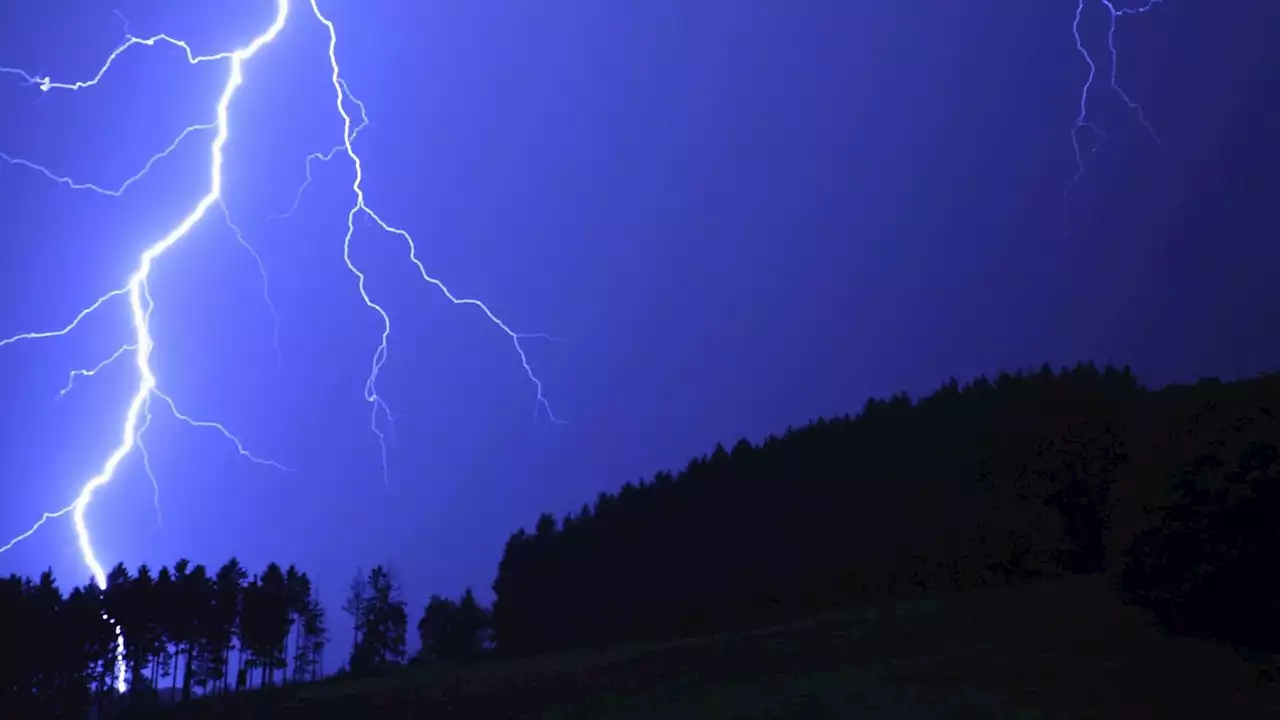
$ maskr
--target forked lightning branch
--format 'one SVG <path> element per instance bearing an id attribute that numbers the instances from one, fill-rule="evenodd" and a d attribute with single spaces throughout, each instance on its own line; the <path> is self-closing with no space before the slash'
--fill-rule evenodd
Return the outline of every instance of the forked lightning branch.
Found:
<path id="1" fill-rule="evenodd" d="M 28 528 L 0 548 L 0 554 L 32 535 L 50 521 L 70 514 L 83 558 L 100 589 L 108 582 L 85 521 L 94 493 L 113 480 L 125 460 L 136 453 L 154 485 L 144 439 L 154 410 L 159 407 L 192 426 L 220 433 L 247 460 L 285 470 L 281 463 L 256 455 L 222 424 L 185 415 L 154 373 L 149 360 L 155 344 L 150 322 L 155 303 L 148 286 L 153 272 L 163 271 L 163 256 L 213 212 L 229 226 L 246 250 L 253 252 L 223 200 L 224 150 L 232 137 L 234 97 L 261 50 L 276 40 L 291 16 L 291 0 L 275 0 L 274 19 L 260 35 L 238 49 L 200 56 L 187 43 L 164 34 L 143 37 L 128 35 L 89 78 L 67 82 L 0 65 L 0 76 L 9 76 L 40 92 L 106 92 L 114 62 L 125 52 L 143 52 L 150 47 L 169 44 L 182 50 L 188 64 L 219 63 L 226 67 L 226 81 L 210 108 L 213 121 L 189 126 L 143 163 L 118 187 L 111 188 L 65 176 L 30 158 L 0 152 L 0 159 L 72 189 L 116 196 L 124 193 L 181 144 L 211 133 L 207 189 L 178 224 L 143 250 L 131 274 L 106 293 L 86 291 L 86 297 L 98 297 L 62 327 L 24 332 L 0 340 L 0 347 L 26 341 L 55 339 L 75 331 L 85 318 L 111 303 L 127 303 L 131 315 L 127 337 L 117 350 L 92 367 L 70 370 L 64 395 L 78 378 L 89 379 L 109 365 L 127 360 L 133 363 L 137 385 L 118 423 L 102 431 L 116 433 L 119 440 L 94 476 L 85 480 L 69 505 L 43 514 Z M 339 66 L 337 28 L 313 0 L 305 0 L 311 16 L 328 31 L 327 66 L 317 63 L 332 84 L 334 108 L 342 126 L 341 142 L 326 153 L 314 153 L 306 158 L 306 179 L 286 217 L 293 213 L 311 177 L 311 163 L 345 156 L 352 165 L 351 202 L 341 243 L 341 258 L 352 275 L 358 296 L 383 325 L 362 388 L 369 406 L 371 431 L 377 438 L 384 481 L 388 472 L 385 430 L 390 428 L 391 414 L 378 388 L 379 374 L 387 360 L 392 328 L 391 317 L 371 294 L 365 273 L 351 260 L 351 249 L 356 219 L 361 214 L 406 246 L 407 257 L 423 279 L 454 305 L 469 305 L 511 340 L 515 353 L 535 392 L 536 407 L 557 423 L 521 341 L 547 335 L 517 333 L 480 301 L 456 295 L 441 281 L 426 271 L 410 233 L 387 222 L 369 203 L 362 185 L 365 167 L 353 144 L 367 123 L 364 105 L 351 93 Z M 1089 99 L 1099 67 L 1081 36 L 1080 24 L 1087 0 L 1078 0 L 1071 31 L 1087 66 L 1087 76 L 1080 94 L 1079 112 L 1070 134 L 1078 167 L 1072 185 L 1086 172 L 1079 135 L 1088 128 L 1099 139 L 1106 137 L 1089 114 Z M 1160 142 L 1140 107 L 1120 86 L 1115 36 L 1118 18 L 1149 12 L 1163 0 L 1148 0 L 1134 8 L 1119 8 L 1113 0 L 1096 0 L 1108 15 L 1107 47 L 1110 54 L 1110 88 L 1134 113 L 1156 143 Z M 121 692 L 126 689 L 123 630 L 116 624 L 116 683 Z M 279 321 L 267 287 L 268 275 L 256 253 L 252 253 L 261 271 L 264 298 L 276 321 L 277 353 Z M 358 108 L 360 123 L 355 122 L 347 105 Z M 239 157 L 235 161 L 248 164 L 253 158 Z M 238 118 L 239 123 L 253 122 L 251 118 Z"/>
<path id="2" fill-rule="evenodd" d="M 124 461 L 137 451 L 145 471 L 155 483 L 146 455 L 145 432 L 158 404 L 189 425 L 221 433 L 245 459 L 285 470 L 281 463 L 254 455 L 237 436 L 219 423 L 191 418 L 184 414 L 153 371 L 149 358 L 157 340 L 152 334 L 150 321 L 155 302 L 148 285 L 153 272 L 163 272 L 163 256 L 212 213 L 220 214 L 246 248 L 253 251 L 234 224 L 223 199 L 224 152 L 235 124 L 253 121 L 244 117 L 233 122 L 234 97 L 260 51 L 276 39 L 291 17 L 291 0 L 275 0 L 274 19 L 260 35 L 238 49 L 200 56 L 186 42 L 163 34 L 144 37 L 129 35 L 88 79 L 67 82 L 33 74 L 20 69 L 0 66 L 0 76 L 16 76 L 20 82 L 41 92 L 107 91 L 113 64 L 124 52 L 141 52 L 158 44 L 181 48 L 188 64 L 219 63 L 226 67 L 226 81 L 211 107 L 214 122 L 189 126 L 117 188 L 106 188 L 57 173 L 34 160 L 0 152 L 0 160 L 23 167 L 70 188 L 112 195 L 122 194 L 184 141 L 211 132 L 207 189 L 178 224 L 143 250 L 131 274 L 117 287 L 101 294 L 61 328 L 23 332 L 0 340 L 0 347 L 26 341 L 54 339 L 74 332 L 85 318 L 111 303 L 128 303 L 130 322 L 128 338 L 115 352 L 93 367 L 71 370 L 65 393 L 77 377 L 90 378 L 107 366 L 128 359 L 134 366 L 136 387 L 117 425 L 102 430 L 119 435 L 117 445 L 103 461 L 98 473 L 84 482 L 68 506 L 41 515 L 32 526 L 0 548 L 1 553 L 35 533 L 47 522 L 70 514 L 84 562 L 100 588 L 106 589 L 107 578 L 85 519 L 95 493 L 114 479 Z M 545 335 L 516 333 L 481 301 L 456 295 L 441 281 L 429 273 L 417 256 L 415 242 L 408 232 L 387 222 L 369 204 L 362 186 L 365 167 L 353 144 L 364 123 L 364 105 L 350 93 L 338 60 L 338 33 L 334 24 L 320 9 L 316 0 L 307 0 L 311 14 L 328 31 L 327 66 L 317 62 L 332 84 L 334 105 L 342 124 L 342 142 L 328 153 L 307 157 L 307 178 L 310 182 L 310 161 L 345 156 L 353 164 L 352 199 L 341 244 L 341 256 L 352 276 L 359 298 L 381 320 L 382 328 L 362 390 L 370 408 L 370 426 L 379 443 L 384 480 L 387 472 L 387 449 L 382 421 L 391 422 L 390 413 L 376 383 L 387 358 L 392 326 L 390 315 L 372 298 L 365 274 L 350 258 L 356 218 L 363 214 L 406 246 L 408 259 L 424 279 L 453 304 L 471 306 L 511 341 L 517 357 L 536 393 L 536 406 L 558 423 L 544 395 L 542 384 L 532 369 L 521 340 Z M 121 692 L 127 689 L 123 629 L 104 615 L 115 626 L 116 638 L 115 684 Z M 354 123 L 347 103 L 360 109 L 361 124 Z M 270 305 L 266 273 L 259 260 L 265 297 Z M 238 158 L 236 162 L 251 162 L 253 158 Z"/>

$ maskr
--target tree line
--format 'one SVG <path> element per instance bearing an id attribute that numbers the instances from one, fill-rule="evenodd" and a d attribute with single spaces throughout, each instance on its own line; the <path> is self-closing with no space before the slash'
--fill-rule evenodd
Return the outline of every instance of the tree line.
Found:
<path id="1" fill-rule="evenodd" d="M 366 575 L 358 571 L 349 583 L 343 609 L 353 620 L 354 639 L 347 666 L 341 672 L 357 676 L 374 675 L 406 662 L 407 609 L 392 570 L 378 566 Z M 490 620 L 489 609 L 478 602 L 469 587 L 456 601 L 439 595 L 431 596 L 417 625 L 419 650 L 410 662 L 440 662 L 457 663 L 473 661 L 485 657 L 492 647 L 489 634 Z"/>
<path id="2" fill-rule="evenodd" d="M 1280 554 L 1280 381 L 1276 374 L 1228 383 L 1213 380 L 1149 390 L 1126 368 L 1080 366 L 952 382 L 917 400 L 902 394 L 868 401 L 857 415 L 822 419 L 756 443 L 743 440 L 606 494 L 559 519 L 548 513 L 507 540 L 487 608 L 468 589 L 457 600 L 432 595 L 416 625 L 420 649 L 410 663 L 454 663 L 757 627 L 889 597 L 932 594 L 1075 573 L 1112 573 L 1125 595 L 1175 632 L 1226 640 L 1251 651 L 1280 651 L 1276 597 L 1265 583 Z M 317 678 L 327 637 L 325 615 L 304 572 L 274 564 L 252 577 L 233 559 L 212 574 L 183 560 L 161 570 L 113 568 L 105 594 L 88 584 L 62 596 L 50 572 L 35 580 L 12 577 L 0 585 L 0 625 L 20 652 L 0 656 L 0 707 L 61 709 L 110 697 L 114 636 L 103 610 L 126 628 L 126 660 L 133 688 L 143 694 L 167 683 L 187 697 Z M 377 567 L 350 582 L 342 609 L 351 619 L 355 639 L 343 672 L 371 676 L 407 662 L 408 610 L 391 570 Z"/>
<path id="3" fill-rule="evenodd" d="M 124 665 L 132 699 L 155 697 L 167 683 L 169 695 L 189 699 L 194 689 L 202 693 L 229 692 L 253 686 L 317 678 L 327 639 L 325 614 L 307 575 L 292 565 L 285 569 L 273 562 L 253 576 L 233 557 L 211 574 L 205 566 L 183 559 L 154 571 L 144 563 L 132 574 L 122 563 L 109 570 L 105 592 L 91 582 L 63 594 L 50 570 L 34 580 L 13 575 L 0 582 L 0 618 L 10 651 L 0 662 L 0 707 L 25 717 L 68 714 L 74 709 L 113 703 L 117 649 L 116 627 L 123 629 Z"/>
<path id="4" fill-rule="evenodd" d="M 326 613 L 307 574 L 291 565 L 285 568 L 274 562 L 252 575 L 233 557 L 211 574 L 205 566 L 183 559 L 154 571 L 144 563 L 131 573 L 122 563 L 109 570 L 105 592 L 91 582 L 63 594 L 51 570 L 34 579 L 13 575 L 0 580 L 0 633 L 6 652 L 0 654 L 0 717 L 82 716 L 88 708 L 97 708 L 99 718 L 125 708 L 144 708 L 159 702 L 162 693 L 174 701 L 315 680 L 325 672 L 322 663 L 329 638 Z M 406 660 L 407 607 L 391 569 L 378 565 L 366 574 L 358 571 L 347 589 L 343 610 L 351 619 L 356 636 L 342 673 L 370 676 Z M 488 613 L 468 590 L 458 602 L 433 595 L 418 625 L 422 659 L 453 662 L 480 658 L 487 644 Z M 123 661 L 129 689 L 124 699 L 116 693 L 117 626 L 123 630 Z"/>
<path id="5" fill-rule="evenodd" d="M 637 640 L 672 638 L 766 625 L 885 597 L 931 594 L 1066 574 L 1111 572 L 1121 579 L 1125 597 L 1157 614 L 1170 629 L 1280 649 L 1280 637 L 1249 629 L 1278 609 L 1274 595 L 1261 586 L 1280 554 L 1280 461 L 1280 377 L 1271 375 L 1230 383 L 1213 380 L 1149 391 L 1129 369 L 1080 364 L 1072 368 L 981 377 L 962 385 L 954 379 L 918 401 L 903 394 L 868 401 L 858 415 L 823 419 L 756 443 L 744 440 L 693 459 L 679 472 L 664 471 L 606 494 L 559 519 L 547 512 L 508 538 L 493 586 L 492 629 L 496 652 L 521 655 Z"/>

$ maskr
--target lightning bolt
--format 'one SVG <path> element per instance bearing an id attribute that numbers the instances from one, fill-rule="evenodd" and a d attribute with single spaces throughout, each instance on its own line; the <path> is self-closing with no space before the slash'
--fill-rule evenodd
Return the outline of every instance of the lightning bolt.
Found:
<path id="1" fill-rule="evenodd" d="M 292 216 L 296 211 L 302 199 L 304 192 L 312 181 L 312 161 L 328 162 L 338 153 L 346 151 L 346 144 L 341 144 L 333 147 L 326 153 L 312 153 L 305 158 L 305 179 L 296 192 L 294 202 L 286 213 L 271 216 L 275 219 L 285 219 Z M 350 131 L 350 141 L 354 142 L 358 135 L 369 123 L 366 106 L 352 94 L 344 81 L 340 79 L 341 89 L 345 96 L 350 99 L 358 107 L 361 117 L 361 123 Z"/>
<path id="2" fill-rule="evenodd" d="M 71 178 L 56 174 L 44 166 L 0 152 L 0 159 L 12 165 L 25 167 L 40 173 L 52 180 L 73 190 L 89 190 L 106 196 L 119 197 L 133 184 L 144 177 L 158 161 L 167 157 L 180 145 L 185 138 L 196 132 L 215 129 L 216 123 L 188 126 L 169 146 L 149 159 L 141 170 L 125 180 L 115 189 L 104 188 L 96 184 L 78 182 Z"/>
<path id="3" fill-rule="evenodd" d="M 128 344 L 122 346 L 110 356 L 96 365 L 90 368 L 72 370 L 69 374 L 67 385 L 60 390 L 58 398 L 61 398 L 71 391 L 76 377 L 92 377 L 120 358 L 127 352 L 136 351 L 138 346 L 133 344 Z"/>
<path id="4" fill-rule="evenodd" d="M 152 421 L 152 400 L 163 402 L 175 418 L 193 427 L 216 430 L 248 461 L 287 471 L 286 465 L 250 453 L 239 439 L 219 423 L 194 419 L 180 411 L 176 402 L 161 389 L 149 361 L 155 344 L 149 319 L 155 306 L 148 284 L 154 265 L 217 205 L 238 242 L 255 257 L 262 280 L 264 297 L 276 322 L 273 338 L 279 358 L 279 316 L 269 296 L 265 266 L 233 221 L 223 199 L 223 150 L 229 136 L 229 107 L 244 78 L 245 63 L 278 37 L 288 19 L 291 0 L 275 0 L 275 16 L 269 27 L 240 49 L 211 55 L 197 55 L 186 42 L 162 34 L 144 38 L 129 35 L 127 21 L 125 41 L 112 51 L 96 74 L 88 80 L 65 83 L 19 69 L 0 66 L 0 75 L 15 75 L 44 92 L 56 90 L 81 91 L 98 85 L 119 56 L 135 46 L 173 45 L 184 52 L 189 65 L 225 60 L 229 72 L 215 107 L 215 122 L 188 127 L 163 150 L 153 155 L 142 169 L 115 187 L 79 182 L 26 159 L 0 153 L 0 161 L 37 172 L 65 187 L 118 197 L 193 134 L 211 130 L 209 187 L 190 212 L 169 232 L 142 251 L 135 268 L 123 285 L 98 297 L 60 329 L 27 332 L 0 339 L 0 347 L 24 341 L 62 337 L 74 331 L 86 317 L 118 298 L 127 298 L 133 338 L 95 366 L 72 371 L 59 397 L 68 393 L 77 377 L 91 377 L 125 356 L 133 357 L 138 383 L 124 413 L 119 441 L 96 474 L 85 482 L 72 503 L 57 511 L 44 513 L 31 527 L 0 547 L 1 554 L 36 533 L 47 521 L 71 515 L 81 554 L 99 588 L 106 590 L 108 579 L 92 543 L 85 515 L 96 491 L 109 483 L 136 447 L 152 485 L 159 518 L 159 488 L 143 438 Z M 390 314 L 368 294 L 365 275 L 353 262 L 350 255 L 356 216 L 361 214 L 406 243 L 409 259 L 425 282 L 435 287 L 451 304 L 473 306 L 510 339 L 525 373 L 536 391 L 535 418 L 542 409 L 553 422 L 559 423 L 544 394 L 542 382 L 534 372 L 522 342 L 531 338 L 557 339 L 542 333 L 517 333 L 478 299 L 456 295 L 439 279 L 429 274 L 417 255 L 416 243 L 408 232 L 387 222 L 368 205 L 363 188 L 364 165 L 353 144 L 369 122 L 364 104 L 352 94 L 339 69 L 336 26 L 321 11 L 316 0 L 308 0 L 314 16 L 328 31 L 329 74 L 335 93 L 335 106 L 343 124 L 342 142 L 326 153 L 314 153 L 306 158 L 306 177 L 286 218 L 296 210 L 311 179 L 312 161 L 326 162 L 343 153 L 354 165 L 353 203 L 348 212 L 342 257 L 354 277 L 361 300 L 381 318 L 382 329 L 364 386 L 364 397 L 371 407 L 370 427 L 379 444 L 384 483 L 388 473 L 386 434 L 378 423 L 380 413 L 386 415 L 390 430 L 394 430 L 392 413 L 375 385 L 386 361 L 391 330 Z M 127 690 L 123 630 L 107 613 L 102 614 L 116 633 L 115 664 L 116 687 L 121 693 Z M 359 109 L 360 123 L 355 125 L 346 105 L 348 100 Z"/>
<path id="5" fill-rule="evenodd" d="M 139 432 L 150 423 L 149 402 L 153 395 L 166 400 L 176 416 L 192 424 L 214 426 L 232 439 L 241 453 L 247 455 L 240 442 L 220 425 L 193 421 L 180 413 L 168 396 L 159 393 L 150 360 L 154 342 L 150 327 L 150 317 L 154 304 L 149 291 L 148 281 L 155 263 L 202 219 L 210 207 L 221 199 L 223 151 L 229 132 L 228 109 L 235 92 L 242 83 L 244 63 L 275 38 L 283 28 L 288 8 L 288 0 L 279 0 L 275 19 L 268 29 L 243 48 L 214 56 L 196 56 L 187 44 L 163 34 L 148 38 L 128 37 L 108 58 L 96 75 L 90 80 L 56 84 L 49 78 L 39 78 L 18 70 L 5 68 L 4 72 L 20 75 L 43 90 L 82 90 L 98 84 L 114 62 L 123 52 L 136 45 L 152 46 L 162 41 L 184 49 L 190 64 L 227 59 L 231 69 L 216 107 L 215 137 L 211 146 L 210 188 L 192 210 L 176 227 L 143 251 L 135 269 L 123 287 L 103 295 L 63 328 L 53 331 L 24 333 L 0 341 L 0 346 L 23 340 L 63 336 L 76 329 L 84 318 L 115 297 L 128 296 L 134 340 L 133 353 L 139 381 L 125 414 L 120 442 L 110 454 L 97 475 L 86 481 L 72 504 L 56 513 L 45 513 L 31 529 L 6 545 L 4 549 L 29 536 L 50 519 L 71 512 L 81 554 L 99 588 L 106 590 L 107 577 L 92 545 L 85 515 L 96 491 L 111 481 L 120 465 L 138 443 Z M 114 626 L 116 637 L 115 677 L 117 689 L 121 692 L 128 690 L 123 637 L 122 628 L 104 613 L 102 617 Z M 115 191 L 69 182 L 65 184 L 117 195 L 127 189 L 136 175 Z M 172 150 L 189 134 L 200 128 L 187 129 L 165 152 L 152 159 L 152 163 Z M 52 174 L 29 162 L 16 161 L 21 164 Z M 146 415 L 148 422 L 139 428 L 140 417 Z M 151 163 L 139 174 L 144 176 Z"/>
<path id="6" fill-rule="evenodd" d="M 258 268 L 262 290 L 262 295 L 273 319 L 273 330 L 272 341 L 276 356 L 278 367 L 282 362 L 282 355 L 279 342 L 281 318 L 270 296 L 269 279 L 265 266 L 260 256 L 251 244 L 247 242 L 241 229 L 234 223 L 229 210 L 223 200 L 219 198 L 218 203 L 223 212 L 226 225 L 233 232 L 238 243 L 243 248 L 252 256 Z"/>
<path id="7" fill-rule="evenodd" d="M 1070 133 L 1077 170 L 1066 192 L 1078 183 L 1086 171 L 1081 147 L 1080 134 L 1086 128 L 1097 137 L 1094 147 L 1096 153 L 1097 144 L 1106 138 L 1105 132 L 1093 121 L 1089 119 L 1088 102 L 1090 93 L 1098 72 L 1098 66 L 1082 39 L 1080 24 L 1084 13 L 1086 0 L 1077 0 L 1077 6 L 1072 26 L 1072 31 L 1077 50 L 1083 58 L 1088 68 L 1087 76 L 1080 93 L 1079 111 Z M 1157 146 L 1163 150 L 1165 146 L 1148 120 L 1142 107 L 1131 98 L 1118 82 L 1118 55 L 1115 44 L 1115 35 L 1119 18 L 1128 15 L 1140 15 L 1152 10 L 1165 0 L 1146 0 L 1145 4 L 1132 8 L 1118 8 L 1112 0 L 1097 0 L 1108 14 L 1107 45 L 1111 61 L 1109 79 L 1111 88 L 1136 116 Z"/>
<path id="8" fill-rule="evenodd" d="M 142 458 L 144 469 L 151 483 L 153 490 L 153 503 L 156 513 L 158 525 L 162 524 L 163 516 L 160 501 L 159 484 L 151 464 L 149 453 L 145 444 L 143 437 L 153 418 L 150 409 L 150 399 L 149 397 L 143 408 L 145 419 L 137 434 L 137 446 Z"/>
<path id="9" fill-rule="evenodd" d="M 408 232 L 387 222 L 368 205 L 362 185 L 364 175 L 363 162 L 353 146 L 356 134 L 362 125 L 353 129 L 353 121 L 343 102 L 349 96 L 360 109 L 367 122 L 363 104 L 351 96 L 341 75 L 337 52 L 337 33 L 335 25 L 322 13 L 315 0 L 310 0 L 310 6 L 317 19 L 324 24 L 329 34 L 328 55 L 336 108 L 343 121 L 343 150 L 354 166 L 353 192 L 356 200 L 347 214 L 347 230 L 343 242 L 343 258 L 350 272 L 355 276 L 359 292 L 364 303 L 378 314 L 383 324 L 380 342 L 373 354 L 370 373 L 365 382 L 365 400 L 371 404 L 371 429 L 380 444 L 384 482 L 387 481 L 387 450 L 385 436 L 377 422 L 380 409 L 391 422 L 390 410 L 377 391 L 376 382 L 387 357 L 391 327 L 390 318 L 385 309 L 371 298 L 366 287 L 366 276 L 352 261 L 350 255 L 351 241 L 355 231 L 355 217 L 362 213 L 387 233 L 398 236 L 406 243 L 409 259 L 424 281 L 432 285 L 454 305 L 468 305 L 479 309 L 489 321 L 509 337 L 528 378 L 536 390 L 535 416 L 541 407 L 552 421 L 559 423 L 544 395 L 542 383 L 533 371 L 521 340 L 537 337 L 548 338 L 545 334 L 517 333 L 502 321 L 482 301 L 456 295 L 440 280 L 429 274 L 416 255 L 416 244 Z"/>

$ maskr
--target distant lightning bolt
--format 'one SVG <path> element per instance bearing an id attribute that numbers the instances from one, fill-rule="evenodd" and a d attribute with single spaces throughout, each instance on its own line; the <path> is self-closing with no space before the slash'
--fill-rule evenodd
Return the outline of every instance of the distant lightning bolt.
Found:
<path id="1" fill-rule="evenodd" d="M 417 257 L 415 242 L 409 233 L 384 221 L 367 203 L 362 184 L 364 173 L 362 160 L 353 147 L 357 128 L 353 129 L 353 121 L 345 106 L 344 99 L 350 96 L 361 109 L 363 115 L 364 106 L 351 96 L 341 75 L 337 54 L 337 33 L 335 25 L 320 11 L 316 0 L 310 0 L 312 11 L 329 32 L 328 54 L 336 108 L 343 121 L 343 148 L 354 166 L 353 191 L 356 199 L 347 216 L 347 231 L 343 241 L 343 256 L 349 270 L 356 278 L 359 292 L 365 304 L 379 315 L 383 323 L 380 343 L 373 353 L 370 373 L 365 384 L 365 398 L 371 405 L 371 429 L 378 439 L 383 463 L 384 483 L 387 478 L 385 435 L 378 426 L 377 419 L 380 408 L 390 420 L 390 411 L 377 392 L 376 381 L 387 358 L 388 344 L 391 328 L 389 316 L 383 307 L 371 299 L 366 288 L 366 276 L 351 260 L 350 247 L 355 228 L 355 217 L 361 213 L 376 223 L 384 231 L 401 237 L 407 244 L 410 262 L 415 266 L 424 280 L 434 286 L 454 305 L 472 305 L 483 312 L 487 319 L 511 339 L 524 371 L 536 390 L 535 416 L 538 408 L 544 408 L 552 422 L 559 422 L 544 395 L 542 382 L 533 371 L 520 340 L 535 337 L 547 337 L 542 334 L 527 334 L 515 332 L 499 318 L 481 301 L 454 295 L 442 281 L 430 275 Z"/>
<path id="2" fill-rule="evenodd" d="M 1068 191 L 1077 184 L 1086 171 L 1080 143 L 1080 132 L 1087 128 L 1096 135 L 1099 141 L 1107 136 L 1089 117 L 1088 110 L 1089 95 L 1098 70 L 1097 65 L 1081 36 L 1080 25 L 1087 0 L 1077 0 L 1077 7 L 1072 26 L 1072 31 L 1077 50 L 1083 57 L 1088 68 L 1087 76 L 1080 93 L 1079 111 L 1070 134 L 1077 166 L 1077 171 L 1070 184 Z M 1117 8 L 1112 0 L 1097 0 L 1108 14 L 1109 23 L 1107 37 L 1107 43 L 1111 61 L 1110 78 L 1111 88 L 1132 111 L 1157 145 L 1163 150 L 1165 146 L 1148 120 L 1141 105 L 1133 101 L 1118 81 L 1118 55 L 1115 44 L 1115 36 L 1118 18 L 1127 15 L 1139 15 L 1151 10 L 1164 0 L 1146 0 L 1146 4 L 1132 8 Z"/>
<path id="3" fill-rule="evenodd" d="M 270 297 L 268 273 L 260 255 L 246 240 L 242 231 L 233 221 L 229 210 L 223 200 L 219 197 L 218 202 L 223 212 L 226 224 L 234 234 L 237 241 L 253 258 L 258 268 L 262 287 L 262 296 L 273 318 L 273 334 L 272 338 L 278 365 L 283 361 L 280 346 L 280 331 L 281 319 L 276 307 Z"/>
<path id="4" fill-rule="evenodd" d="M 233 221 L 222 197 L 223 150 L 229 135 L 229 104 L 243 81 L 244 63 L 277 37 L 286 23 L 290 0 L 275 0 L 276 12 L 272 24 L 246 46 L 230 52 L 199 56 L 184 42 L 163 34 L 142 38 L 130 35 L 126 21 L 126 40 L 111 53 L 96 74 L 88 80 L 64 83 L 14 68 L 0 67 L 0 74 L 14 75 L 46 92 L 52 90 L 82 90 L 98 85 L 120 55 L 132 47 L 166 44 L 181 48 L 190 64 L 227 60 L 230 72 L 215 107 L 215 122 L 187 127 L 168 147 L 150 158 L 141 170 L 113 188 L 77 181 L 27 160 L 0 153 L 0 161 L 33 170 L 68 188 L 118 197 L 150 171 L 154 164 L 169 156 L 189 135 L 213 129 L 209 189 L 177 226 L 143 251 L 124 285 L 100 296 L 60 329 L 22 333 L 0 340 L 0 347 L 22 341 L 66 336 L 88 316 L 116 297 L 128 297 L 133 339 L 97 365 L 72 371 L 59 397 L 68 393 L 77 377 L 91 377 L 127 354 L 132 354 L 139 381 L 123 417 L 121 441 L 108 456 L 98 474 L 88 480 L 70 506 L 43 514 L 30 528 L 0 547 L 0 554 L 34 534 L 48 521 L 71 514 L 80 550 L 99 588 L 106 590 L 107 578 L 90 540 L 84 515 L 96 491 L 112 480 L 121 464 L 136 446 L 154 489 L 154 501 L 159 515 L 159 490 L 143 438 L 152 421 L 152 399 L 166 403 L 174 417 L 194 427 L 213 429 L 233 444 L 239 454 L 252 462 L 287 471 L 286 466 L 250 453 L 239 439 L 221 424 L 184 415 L 170 396 L 161 392 L 149 361 L 154 344 L 150 322 L 154 305 L 148 282 L 155 263 L 202 220 L 213 205 L 218 203 L 229 229 L 256 260 L 263 284 L 263 295 L 275 320 L 274 340 L 279 354 L 279 317 L 269 295 L 265 266 Z M 380 316 L 383 327 L 364 388 L 364 396 L 371 406 L 371 429 L 379 441 L 384 481 L 387 477 L 387 439 L 377 420 L 380 412 L 392 423 L 392 414 L 375 385 L 386 359 L 391 328 L 389 314 L 367 294 L 365 274 L 351 261 L 350 250 L 358 213 L 407 243 L 409 259 L 424 280 L 438 289 L 452 304 L 475 306 L 512 341 L 522 367 L 536 391 L 535 416 L 541 408 L 558 424 L 521 341 L 552 336 L 515 332 L 479 300 L 456 296 L 438 279 L 429 274 L 417 256 L 416 244 L 408 232 L 386 222 L 367 205 L 362 183 L 365 169 L 352 144 L 369 121 L 364 104 L 351 93 L 341 74 L 336 54 L 337 34 L 334 24 L 321 12 L 315 0 L 309 0 L 314 16 L 328 29 L 330 78 L 336 94 L 336 108 L 343 121 L 342 143 L 326 153 L 315 153 L 306 157 L 306 178 L 285 218 L 295 211 L 311 178 L 311 161 L 327 162 L 341 152 L 353 162 L 355 175 L 351 186 L 356 198 L 348 213 L 343 246 L 343 261 L 356 279 L 358 292 L 366 305 Z M 117 638 L 115 672 L 117 690 L 127 690 L 123 629 L 104 613 L 103 618 L 113 624 Z M 349 100 L 359 108 L 361 122 L 354 126 L 344 101 Z"/>

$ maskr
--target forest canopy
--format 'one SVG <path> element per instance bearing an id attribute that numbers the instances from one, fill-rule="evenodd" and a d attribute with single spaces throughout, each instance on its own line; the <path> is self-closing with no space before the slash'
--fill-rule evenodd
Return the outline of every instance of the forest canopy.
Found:
<path id="1" fill-rule="evenodd" d="M 926 594 L 1068 574 L 1120 572 L 1127 560 L 1126 597 L 1159 612 L 1169 625 L 1214 637 L 1219 620 L 1185 621 L 1190 609 L 1160 598 L 1182 597 L 1197 563 L 1230 568 L 1231 583 L 1196 596 L 1219 604 L 1193 611 L 1217 618 L 1232 592 L 1242 591 L 1252 563 L 1277 560 L 1276 534 L 1262 518 L 1277 517 L 1276 447 L 1280 445 L 1280 377 L 1271 375 L 1229 383 L 1212 380 L 1149 391 L 1130 369 L 1082 365 L 950 382 L 917 401 L 904 394 L 869 400 L 857 415 L 822 419 L 755 443 L 744 440 L 691 460 L 678 472 L 659 472 L 558 519 L 545 512 L 532 527 L 509 537 L 494 584 L 493 628 L 496 645 L 503 653 L 526 654 L 641 639 L 682 637 L 764 625 L 887 596 Z M 1203 531 L 1223 539 L 1222 557 L 1201 558 L 1195 539 Z M 1183 553 L 1168 568 L 1150 566 L 1168 543 L 1179 543 Z M 1230 534 L 1247 523 L 1247 545 Z M 1214 575 L 1201 568 L 1195 583 L 1206 584 Z M 1256 615 L 1234 614 L 1240 624 Z"/>

